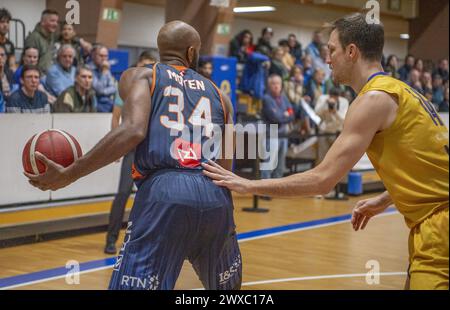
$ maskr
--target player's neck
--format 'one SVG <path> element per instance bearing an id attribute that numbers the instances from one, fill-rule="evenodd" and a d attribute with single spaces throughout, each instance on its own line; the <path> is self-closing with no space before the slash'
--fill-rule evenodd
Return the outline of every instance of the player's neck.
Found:
<path id="1" fill-rule="evenodd" d="M 357 68 L 352 76 L 353 76 L 352 80 L 350 85 L 355 92 L 359 93 L 368 81 L 369 78 L 375 73 L 384 71 L 382 66 L 380 63 L 374 62 L 370 62 L 372 63 L 363 63 L 359 66 Z"/>
<path id="2" fill-rule="evenodd" d="M 188 67 L 188 66 L 183 59 L 176 57 L 177 58 L 171 57 L 165 57 L 161 56 L 161 63 L 168 64 L 166 65 L 179 66 Z"/>

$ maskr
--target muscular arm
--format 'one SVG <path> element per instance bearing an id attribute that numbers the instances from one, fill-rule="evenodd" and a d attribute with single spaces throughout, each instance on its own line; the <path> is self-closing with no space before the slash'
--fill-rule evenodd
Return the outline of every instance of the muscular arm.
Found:
<path id="1" fill-rule="evenodd" d="M 120 158 L 132 150 L 146 137 L 149 117 L 151 109 L 151 97 L 149 83 L 152 84 L 152 70 L 147 68 L 135 68 L 127 70 L 124 74 L 120 82 L 120 96 L 125 99 L 122 115 L 123 121 L 118 127 L 112 130 L 88 153 L 76 161 L 69 167 L 63 168 L 50 161 L 41 155 L 37 154 L 38 159 L 43 161 L 47 167 L 47 171 L 43 174 L 36 176 L 25 173 L 30 180 L 31 184 L 43 190 L 56 190 L 66 186 L 80 178 L 85 176 L 99 169 Z"/>
<path id="2" fill-rule="evenodd" d="M 227 122 L 222 137 L 222 158 L 217 161 L 219 165 L 223 167 L 229 171 L 232 171 L 235 146 L 234 118 L 233 106 L 228 96 L 222 93 L 222 97 L 224 102 L 226 111 L 223 112 L 227 114 Z"/>
<path id="3" fill-rule="evenodd" d="M 346 118 L 343 131 L 328 152 L 322 163 L 313 169 L 306 172 L 293 175 L 284 178 L 254 181 L 243 179 L 229 172 L 225 171 L 216 165 L 203 165 L 208 170 L 204 173 L 214 179 L 216 184 L 223 186 L 242 193 L 252 193 L 260 195 L 279 196 L 297 196 L 323 194 L 329 192 L 346 173 L 351 170 L 367 149 L 376 133 L 389 127 L 396 117 L 397 105 L 394 99 L 384 92 L 372 91 L 356 99 L 350 108 Z"/>

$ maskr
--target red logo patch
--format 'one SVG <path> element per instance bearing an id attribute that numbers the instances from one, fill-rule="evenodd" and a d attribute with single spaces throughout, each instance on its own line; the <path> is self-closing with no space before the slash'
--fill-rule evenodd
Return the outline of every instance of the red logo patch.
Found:
<path id="1" fill-rule="evenodd" d="M 172 151 L 173 154 L 179 163 L 183 167 L 190 168 L 194 168 L 200 166 L 201 162 L 201 144 L 191 143 L 180 138 L 177 138 L 173 144 L 174 148 Z"/>

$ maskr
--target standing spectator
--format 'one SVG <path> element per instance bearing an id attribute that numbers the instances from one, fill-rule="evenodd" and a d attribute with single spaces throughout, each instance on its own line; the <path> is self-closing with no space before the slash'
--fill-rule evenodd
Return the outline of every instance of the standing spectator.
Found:
<path id="1" fill-rule="evenodd" d="M 57 62 L 51 66 L 48 72 L 46 82 L 48 88 L 54 95 L 59 96 L 63 91 L 69 87 L 74 85 L 75 80 L 76 68 L 74 65 L 74 61 L 76 53 L 72 45 L 67 44 L 60 47 L 57 54 Z"/>
<path id="2" fill-rule="evenodd" d="M 50 113 L 50 106 L 46 94 L 38 90 L 40 82 L 40 71 L 38 67 L 25 65 L 22 71 L 22 78 L 21 82 L 22 86 L 19 90 L 15 91 L 10 97 L 6 104 L 6 113 Z"/>
<path id="3" fill-rule="evenodd" d="M 56 39 L 56 32 L 58 28 L 58 23 L 59 19 L 58 12 L 51 10 L 46 10 L 42 12 L 41 19 L 40 23 L 37 24 L 34 30 L 26 39 L 25 43 L 25 47 L 36 47 L 39 51 L 39 67 L 42 73 L 46 74 L 53 62 L 54 48 L 55 43 Z"/>
<path id="4" fill-rule="evenodd" d="M 313 60 L 312 56 L 311 56 L 307 54 L 303 57 L 303 68 L 304 84 L 305 86 L 308 85 L 314 73 Z"/>
<path id="5" fill-rule="evenodd" d="M 319 137 L 319 163 L 324 157 L 327 152 L 336 139 L 338 134 L 342 131 L 345 118 L 349 105 L 348 100 L 340 96 L 340 90 L 336 88 L 330 89 L 329 95 L 322 95 L 318 98 L 315 111 L 321 119 L 321 123 L 319 125 L 319 134 L 334 134 L 336 135 Z"/>
<path id="6" fill-rule="evenodd" d="M 283 39 L 279 41 L 279 46 L 283 51 L 283 56 L 282 61 L 286 69 L 290 72 L 293 67 L 295 64 L 295 57 L 294 57 L 290 54 L 290 50 L 288 41 L 284 39 Z"/>
<path id="7" fill-rule="evenodd" d="M 20 83 L 23 67 L 25 65 L 31 65 L 35 66 L 38 65 L 39 59 L 39 52 L 36 48 L 32 47 L 28 47 L 24 49 L 21 59 L 21 61 L 20 65 L 15 72 L 13 77 L 14 83 L 21 87 L 21 81 Z"/>
<path id="8" fill-rule="evenodd" d="M 4 99 L 6 102 L 13 91 L 14 91 L 13 86 L 13 74 L 11 70 L 6 66 L 7 59 L 7 55 L 6 50 L 3 46 L 0 45 L 0 90 L 3 94 Z"/>
<path id="9" fill-rule="evenodd" d="M 273 48 L 271 44 L 271 40 L 273 36 L 273 29 L 269 27 L 267 27 L 262 30 L 262 37 L 259 38 L 256 48 L 256 51 L 269 57 L 271 57 L 273 50 Z"/>
<path id="10" fill-rule="evenodd" d="M 273 56 L 271 61 L 271 65 L 269 71 L 269 75 L 275 74 L 279 76 L 284 80 L 288 78 L 289 72 L 283 62 L 284 53 L 285 53 L 283 49 L 280 47 L 278 47 L 273 50 Z"/>
<path id="11" fill-rule="evenodd" d="M 417 69 L 413 68 L 414 69 L 411 69 L 408 81 L 408 83 L 411 87 L 415 89 L 422 94 L 424 93 L 420 79 L 421 75 L 419 71 Z"/>
<path id="12" fill-rule="evenodd" d="M 199 62 L 198 69 L 198 73 L 199 73 L 203 76 L 209 79 L 211 79 L 213 70 L 213 66 L 211 61 L 207 60 L 203 60 Z"/>
<path id="13" fill-rule="evenodd" d="M 320 47 L 323 43 L 323 41 L 322 34 L 320 30 L 316 30 L 313 35 L 313 38 L 311 43 L 307 46 L 306 51 L 305 49 L 306 54 L 310 55 L 313 59 L 318 58 L 320 58 Z"/>
<path id="14" fill-rule="evenodd" d="M 313 65 L 314 69 L 321 69 L 325 74 L 325 80 L 329 79 L 331 75 L 331 71 L 330 66 L 326 63 L 327 59 L 329 56 L 329 49 L 327 45 L 323 43 L 320 47 L 320 57 L 317 58 L 313 58 Z"/>
<path id="15" fill-rule="evenodd" d="M 300 43 L 301 42 L 298 42 L 295 34 L 289 34 L 288 39 L 288 43 L 290 51 L 289 51 L 291 55 L 295 58 L 295 64 L 302 64 L 302 54 L 303 56 L 302 47 Z"/>
<path id="16" fill-rule="evenodd" d="M 16 69 L 15 62 L 16 62 L 15 55 L 15 49 L 14 45 L 7 37 L 9 31 L 10 25 L 10 21 L 12 17 L 9 11 L 5 8 L 0 8 L 0 43 L 4 48 L 6 52 L 7 56 L 6 65 L 9 69 L 14 70 Z"/>
<path id="17" fill-rule="evenodd" d="M 89 65 L 93 71 L 94 75 L 93 87 L 96 93 L 97 99 L 97 112 L 108 113 L 112 112 L 113 108 L 114 99 L 116 92 L 116 82 L 110 70 L 109 55 L 108 48 L 102 45 L 97 45 L 93 50 L 92 55 L 93 63 Z"/>
<path id="18" fill-rule="evenodd" d="M 54 108 L 54 112 L 61 113 L 85 113 L 96 112 L 96 99 L 95 92 L 92 88 L 93 80 L 93 72 L 88 66 L 81 66 L 77 68 L 76 75 L 75 85 L 70 87 L 63 92 L 58 98 Z"/>
<path id="19" fill-rule="evenodd" d="M 435 74 L 439 74 L 442 78 L 444 82 L 448 81 L 449 79 L 449 66 L 448 59 L 441 59 L 439 62 L 438 67 L 434 73 Z"/>
<path id="20" fill-rule="evenodd" d="M 443 81 L 442 76 L 438 75 L 440 74 L 435 74 L 433 77 L 433 97 L 432 102 L 439 107 L 444 100 L 444 94 Z"/>
<path id="21" fill-rule="evenodd" d="M 74 66 L 76 67 L 84 64 L 86 59 L 92 50 L 92 44 L 88 42 L 82 38 L 77 37 L 74 26 L 66 23 L 64 23 L 62 29 L 61 34 L 58 40 L 55 45 L 55 49 L 59 50 L 61 46 L 66 45 L 71 45 L 75 51 L 75 57 Z"/>
<path id="22" fill-rule="evenodd" d="M 397 79 L 400 79 L 400 75 L 398 72 L 398 60 L 397 56 L 393 55 L 390 55 L 387 59 L 386 65 L 385 68 L 385 72 L 389 73 L 391 76 Z"/>
<path id="23" fill-rule="evenodd" d="M 254 53 L 255 47 L 253 44 L 253 37 L 252 33 L 248 30 L 243 30 L 233 38 L 230 42 L 230 50 L 229 55 L 232 57 L 236 57 L 238 62 L 242 64 L 246 63 L 249 54 Z"/>
<path id="24" fill-rule="evenodd" d="M 272 160 L 277 159 L 277 166 L 273 171 L 267 170 L 261 170 L 261 178 L 266 179 L 273 177 L 278 178 L 282 177 L 284 174 L 286 156 L 288 148 L 288 140 L 287 136 L 289 133 L 289 124 L 295 119 L 293 109 L 287 97 L 282 93 L 282 79 L 277 75 L 270 75 L 268 81 L 268 93 L 263 98 L 263 103 L 262 114 L 267 125 L 274 124 L 278 124 L 278 149 L 274 150 L 270 149 L 270 157 Z M 269 140 L 267 144 L 270 145 Z"/>
<path id="25" fill-rule="evenodd" d="M 398 72 L 400 76 L 400 80 L 407 82 L 410 74 L 411 69 L 413 69 L 415 62 L 415 57 L 410 54 L 408 54 L 405 58 L 405 62 L 403 66 L 398 70 Z"/>
<path id="26" fill-rule="evenodd" d="M 305 99 L 310 105 L 314 107 L 318 98 L 322 95 L 326 94 L 327 90 L 324 71 L 321 69 L 316 69 L 314 72 L 313 78 L 311 79 L 306 88 L 305 93 L 309 98 L 305 98 Z"/>

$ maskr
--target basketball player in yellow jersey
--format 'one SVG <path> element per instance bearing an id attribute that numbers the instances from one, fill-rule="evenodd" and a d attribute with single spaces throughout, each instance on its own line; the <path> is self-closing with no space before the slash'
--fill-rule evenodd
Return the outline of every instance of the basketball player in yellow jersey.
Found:
<path id="1" fill-rule="evenodd" d="M 410 263 L 408 289 L 449 289 L 449 220 L 448 216 L 449 198 L 449 170 L 448 131 L 434 109 L 432 104 L 406 84 L 385 74 L 380 63 L 384 44 L 384 27 L 380 24 L 368 24 L 363 14 L 357 13 L 337 20 L 332 24 L 329 42 L 330 55 L 327 62 L 332 68 L 334 82 L 350 86 L 359 94 L 348 110 L 342 132 L 320 165 L 309 171 L 283 178 L 252 181 L 237 176 L 214 163 L 204 164 L 205 174 L 214 179 L 217 184 L 238 192 L 272 196 L 290 196 L 327 194 L 354 166 L 365 152 L 383 181 L 387 191 L 378 197 L 358 202 L 353 212 L 352 221 L 355 230 L 365 227 L 371 217 L 382 212 L 390 205 L 395 205 L 411 230 L 409 241 Z"/>

